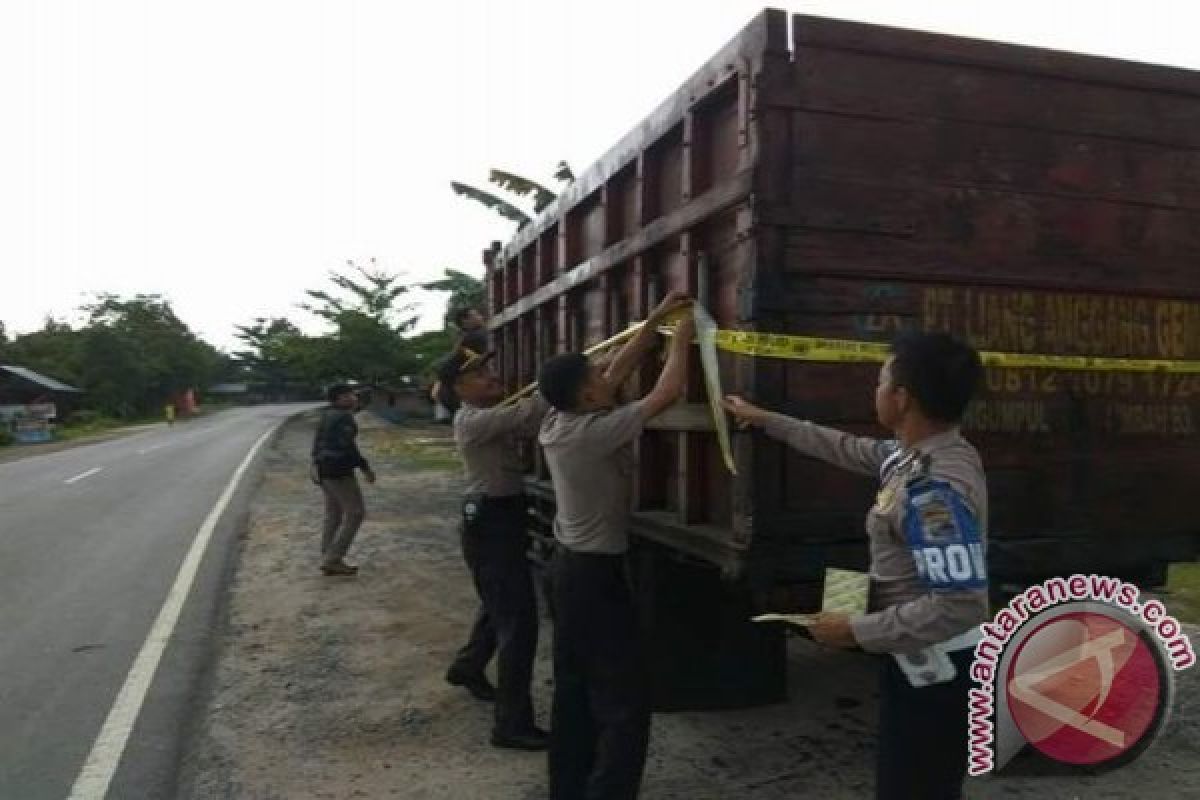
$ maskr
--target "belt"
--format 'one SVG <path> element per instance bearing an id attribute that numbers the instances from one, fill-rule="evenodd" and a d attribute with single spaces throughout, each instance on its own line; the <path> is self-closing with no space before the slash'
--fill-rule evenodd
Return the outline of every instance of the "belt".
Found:
<path id="1" fill-rule="evenodd" d="M 482 503 L 487 506 L 491 506 L 501 508 L 508 508 L 523 507 L 527 502 L 527 497 L 523 494 L 497 497 L 493 496 L 483 496 Z"/>

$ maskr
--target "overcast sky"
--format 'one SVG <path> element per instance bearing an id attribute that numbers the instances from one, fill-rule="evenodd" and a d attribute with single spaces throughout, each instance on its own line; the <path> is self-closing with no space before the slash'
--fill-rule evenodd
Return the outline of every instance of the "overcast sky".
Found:
<path id="1" fill-rule="evenodd" d="M 507 239 L 513 225 L 450 193 L 450 179 L 482 183 L 492 165 L 550 182 L 555 163 L 566 158 L 579 174 L 764 6 L 749 0 L 608 0 L 598 4 L 557 0 L 321 0 L 79 0 L 0 0 L 0 316 L 11 332 L 37 328 L 48 313 L 67 320 L 89 292 L 158 292 L 169 298 L 182 318 L 216 345 L 231 346 L 233 326 L 260 316 L 285 315 L 314 330 L 293 304 L 346 259 L 369 259 L 419 280 L 435 277 L 447 265 L 481 274 L 480 252 L 491 239 Z M 1188 2 L 932 1 L 830 0 L 775 5 L 797 11 L 1198 68 L 1197 14 Z"/>

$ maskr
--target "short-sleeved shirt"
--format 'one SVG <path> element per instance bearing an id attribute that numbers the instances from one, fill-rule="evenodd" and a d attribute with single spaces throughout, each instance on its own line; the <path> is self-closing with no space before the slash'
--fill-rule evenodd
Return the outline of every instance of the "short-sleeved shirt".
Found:
<path id="1" fill-rule="evenodd" d="M 453 421 L 454 437 L 464 464 L 467 493 L 497 498 L 519 495 L 524 491 L 523 465 L 517 446 L 519 438 L 532 437 L 549 407 L 539 395 L 510 405 L 480 408 L 465 403 L 458 411 Z"/>
<path id="2" fill-rule="evenodd" d="M 557 509 L 554 526 L 555 537 L 571 551 L 584 553 L 623 554 L 628 548 L 628 530 L 631 513 L 631 492 L 634 463 L 632 444 L 642 431 L 645 420 L 643 404 L 639 402 L 608 411 L 577 413 L 551 410 L 544 419 L 539 437 L 554 485 Z"/>

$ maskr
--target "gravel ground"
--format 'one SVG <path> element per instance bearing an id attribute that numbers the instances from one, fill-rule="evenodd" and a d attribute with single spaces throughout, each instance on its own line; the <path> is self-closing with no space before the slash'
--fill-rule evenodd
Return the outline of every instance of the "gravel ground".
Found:
<path id="1" fill-rule="evenodd" d="M 180 797 L 195 800 L 294 800 L 302 798 L 531 799 L 545 797 L 545 756 L 496 750 L 487 744 L 491 709 L 443 682 L 441 674 L 464 637 L 477 604 L 458 550 L 455 521 L 458 480 L 444 426 L 391 427 L 363 418 L 363 448 L 380 473 L 380 484 L 366 488 L 369 517 L 349 558 L 363 567 L 355 579 L 325 579 L 316 572 L 321 496 L 304 476 L 313 420 L 308 416 L 288 425 L 268 455 L 262 485 L 252 505 L 240 566 L 230 591 L 227 627 L 198 733 L 183 767 Z M 856 798 L 871 796 L 874 749 L 874 665 L 867 656 L 826 651 L 798 638 L 790 644 L 791 702 L 742 712 L 656 714 L 642 797 L 648 800 L 778 800 L 797 797 Z M 971 781 L 969 798 L 1200 798 L 1200 669 L 1182 673 L 1168 734 L 1137 762 L 1116 772 L 1094 777 L 1010 776 Z M 535 700 L 543 726 L 549 711 L 549 625 L 544 623 L 535 680 Z"/>

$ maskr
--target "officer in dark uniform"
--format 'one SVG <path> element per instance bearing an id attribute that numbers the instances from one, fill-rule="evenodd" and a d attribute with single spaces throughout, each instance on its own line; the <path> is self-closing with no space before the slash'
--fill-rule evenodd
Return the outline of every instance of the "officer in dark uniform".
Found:
<path id="1" fill-rule="evenodd" d="M 887 655 L 882 661 L 876 797 L 882 800 L 959 800 L 967 765 L 969 671 L 981 624 L 987 620 L 988 602 L 985 550 L 988 503 L 984 471 L 977 451 L 959 434 L 959 423 L 984 374 L 981 359 L 973 349 L 946 334 L 911 334 L 899 338 L 881 371 L 874 401 L 879 422 L 894 433 L 892 441 L 863 438 L 763 410 L 737 397 L 728 397 L 725 406 L 745 425 L 754 425 L 800 452 L 854 472 L 878 477 L 881 488 L 865 522 L 869 541 L 871 586 L 868 613 L 857 616 L 825 612 L 810 630 L 817 642 Z"/>
<path id="2" fill-rule="evenodd" d="M 537 612 L 528 557 L 527 506 L 517 440 L 534 436 L 548 407 L 538 396 L 502 406 L 503 386 L 488 365 L 489 357 L 462 348 L 440 363 L 439 378 L 443 388 L 452 390 L 461 402 L 453 422 L 454 436 L 465 467 L 466 487 L 463 504 L 462 548 L 482 604 L 467 644 L 460 650 L 446 677 L 450 683 L 466 687 L 479 699 L 495 699 L 495 722 L 491 739 L 493 746 L 536 751 L 546 747 L 548 735 L 535 726 L 531 695 L 531 678 L 537 642 Z M 493 690 L 483 672 L 493 653 L 497 653 L 498 686 Z"/>

